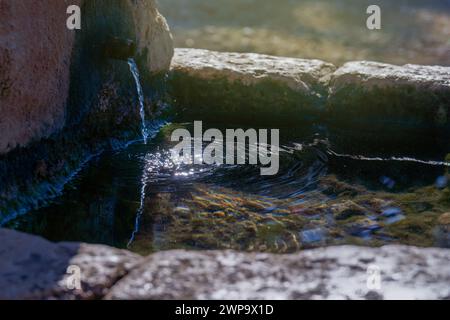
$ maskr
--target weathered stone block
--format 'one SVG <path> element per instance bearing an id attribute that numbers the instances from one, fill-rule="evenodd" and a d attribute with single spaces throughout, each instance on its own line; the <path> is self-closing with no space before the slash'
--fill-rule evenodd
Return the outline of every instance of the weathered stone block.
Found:
<path id="1" fill-rule="evenodd" d="M 332 74 L 330 84 L 330 95 L 327 102 L 329 123 L 336 125 L 361 126 L 370 131 L 394 127 L 408 129 L 448 129 L 450 125 L 450 67 L 409 65 L 398 66 L 374 62 L 362 61 L 358 62 L 349 62 Z"/>
<path id="2" fill-rule="evenodd" d="M 263 123 L 274 124 L 278 122 L 289 123 L 316 120 L 324 109 L 327 93 L 326 85 L 329 74 L 336 68 L 331 64 L 316 60 L 309 60 L 279 57 L 256 54 L 224 53 L 195 49 L 176 49 L 171 69 L 171 93 L 180 112 L 184 117 L 193 118 L 197 120 L 212 120 L 228 122 L 258 124 Z"/>

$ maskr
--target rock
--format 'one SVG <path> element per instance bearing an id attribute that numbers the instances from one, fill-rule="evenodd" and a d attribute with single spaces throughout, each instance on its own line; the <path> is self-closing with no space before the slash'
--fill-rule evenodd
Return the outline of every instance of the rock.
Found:
<path id="1" fill-rule="evenodd" d="M 160 252 L 151 256 L 137 268 L 117 283 L 107 295 L 105 299 L 381 299 L 448 299 L 450 295 L 450 271 L 448 267 L 450 260 L 450 251 L 441 249 L 424 249 L 402 246 L 388 246 L 380 248 L 370 248 L 347 246 L 315 249 L 288 255 L 276 255 L 256 253 L 243 253 L 231 251 L 207 251 L 199 252 L 177 251 Z M 375 267 L 380 269 L 381 283 L 380 291 L 368 287 L 368 270 Z"/>
<path id="2" fill-rule="evenodd" d="M 446 213 L 445 213 L 441 215 L 438 219 L 438 223 L 444 226 L 450 226 L 450 212 Z"/>
<path id="3" fill-rule="evenodd" d="M 331 211 L 334 213 L 336 220 L 345 220 L 353 217 L 360 216 L 365 216 L 367 213 L 367 209 L 361 206 L 350 200 L 349 200 L 334 204 L 331 207 Z"/>
<path id="4" fill-rule="evenodd" d="M 2 116 L 0 120 L 0 155 L 8 152 L 19 146 L 25 146 L 32 142 L 48 137 L 62 129 L 72 115 L 72 107 L 77 117 L 99 91 L 90 93 L 86 90 L 77 91 L 80 81 L 93 82 L 82 85 L 98 90 L 103 83 L 93 83 L 95 77 L 89 78 L 93 72 L 103 68 L 95 60 L 95 47 L 107 38 L 118 36 L 128 36 L 133 39 L 137 39 L 137 55 L 143 69 L 153 73 L 168 70 L 173 53 L 172 39 L 165 19 L 157 12 L 155 0 L 121 0 L 112 5 L 108 3 L 78 0 L 72 1 L 70 5 L 80 5 L 82 12 L 82 31 L 71 31 L 66 28 L 66 12 L 68 4 L 63 1 L 47 0 L 32 4 L 26 1 L 1 1 L 0 8 L 0 112 Z M 86 101 L 81 97 L 77 99 L 74 106 L 69 106 L 74 97 L 69 97 L 70 92 L 81 96 L 85 95 Z M 107 73 L 110 77 L 114 71 L 112 67 Z M 95 61 L 95 70 L 90 69 Z"/>
<path id="5" fill-rule="evenodd" d="M 70 62 L 72 48 L 75 41 L 75 33 L 65 28 L 67 4 L 62 1 L 41 1 L 32 4 L 26 1 L 2 1 L 0 5 L 0 125 L 0 154 L 7 152 L 19 145 L 24 145 L 34 139 L 45 137 L 58 130 L 64 125 L 65 107 L 69 91 Z M 73 1 L 72 4 L 79 4 L 79 1 Z"/>
<path id="6" fill-rule="evenodd" d="M 348 234 L 352 236 L 362 238 L 367 240 L 371 239 L 374 232 L 379 230 L 381 229 L 380 225 L 373 221 L 367 218 L 360 218 L 353 222 L 352 222 L 345 226 L 345 228 Z"/>
<path id="7" fill-rule="evenodd" d="M 182 108 L 183 113 L 187 116 L 201 116 L 202 121 L 208 118 L 238 120 L 242 122 L 270 121 L 272 123 L 278 120 L 294 122 L 317 117 L 324 105 L 327 91 L 326 86 L 330 73 L 336 69 L 333 65 L 319 60 L 309 60 L 279 57 L 248 53 L 229 53 L 195 49 L 176 49 L 171 68 L 171 76 L 172 93 L 178 107 Z"/>
<path id="8" fill-rule="evenodd" d="M 450 76 L 448 67 L 438 66 L 428 66 L 408 64 L 403 66 L 399 66 L 388 64 L 369 61 L 353 61 L 345 64 L 334 72 L 331 78 L 331 88 L 334 93 L 346 86 L 351 85 L 357 85 L 367 89 L 397 87 L 404 85 L 412 86 L 417 89 L 442 90 L 449 90 L 450 86 Z"/>
<path id="9" fill-rule="evenodd" d="M 388 207 L 384 209 L 383 210 L 381 214 L 385 219 L 382 221 L 386 224 L 391 224 L 396 223 L 406 218 L 401 209 L 402 208 L 394 207 Z"/>
<path id="10" fill-rule="evenodd" d="M 396 216 L 402 213 L 402 210 L 400 208 L 394 207 L 387 207 L 389 208 L 385 208 L 382 212 L 382 215 L 386 217 L 391 217 Z"/>
<path id="11" fill-rule="evenodd" d="M 216 299 L 450 299 L 450 250 L 433 248 L 428 249 L 404 246 L 387 246 L 380 248 L 345 246 L 314 249 L 286 255 L 229 251 L 163 251 L 144 258 L 129 252 L 104 246 L 78 243 L 52 243 L 39 237 L 0 228 L 0 299 Z M 71 274 L 67 274 L 68 266 L 79 266 L 81 273 L 81 290 L 71 290 L 66 286 Z M 379 270 L 381 274 L 380 290 L 367 286 L 369 270 Z"/>
<path id="12" fill-rule="evenodd" d="M 439 225 L 434 228 L 433 233 L 434 236 L 436 241 L 436 245 L 443 248 L 450 248 L 450 212 L 441 215 L 438 219 L 438 223 Z"/>
<path id="13" fill-rule="evenodd" d="M 410 65 L 399 66 L 367 61 L 348 62 L 332 74 L 330 82 L 330 94 L 328 102 L 329 118 L 333 125 L 342 126 L 346 124 L 356 125 L 361 124 L 365 129 L 370 130 L 382 127 L 387 129 L 393 126 L 401 126 L 407 128 L 450 128 L 450 67 Z"/>
<path id="14" fill-rule="evenodd" d="M 68 4 L 63 1 L 43 0 L 36 4 L 25 1 L 2 1 L 0 7 L 0 122 L 0 223 L 33 208 L 36 204 L 55 196 L 80 166 L 102 150 L 119 147 L 142 133 L 135 82 L 126 61 L 119 61 L 111 58 L 124 59 L 135 52 L 135 59 L 138 64 L 145 96 L 159 97 L 163 88 L 150 87 L 152 81 L 158 82 L 161 77 L 160 73 L 168 70 L 173 53 L 173 46 L 169 30 L 164 19 L 157 10 L 154 0 L 117 0 L 112 4 L 106 1 L 74 1 L 70 3 L 81 6 L 82 18 L 81 30 L 71 31 L 66 28 L 66 12 Z M 104 43 L 111 39 L 130 39 L 130 43 L 120 44 L 106 59 L 104 55 Z M 36 166 L 40 162 L 46 166 Z M 66 164 L 60 169 L 60 163 Z"/>
<path id="15" fill-rule="evenodd" d="M 321 228 L 317 228 L 315 229 L 311 229 L 300 232 L 301 241 L 308 244 L 311 243 L 323 242 L 323 241 L 325 237 L 325 232 Z"/>
<path id="16" fill-rule="evenodd" d="M 0 250 L 0 299 L 91 299 L 103 297 L 108 289 L 134 267 L 143 258 L 129 252 L 99 245 L 92 245 L 72 243 L 65 243 L 55 244 L 38 237 L 4 229 L 0 229 L 0 240 L 2 244 Z M 66 272 L 69 265 L 79 266 L 81 273 L 81 290 L 69 290 L 67 286 L 68 275 Z"/>
<path id="17" fill-rule="evenodd" d="M 137 42 L 137 55 L 142 57 L 143 63 L 151 73 L 160 72 L 164 72 L 169 69 L 174 52 L 173 41 L 166 19 L 159 13 L 155 0 L 127 0 L 132 10 L 133 17 Z"/>
<path id="18" fill-rule="evenodd" d="M 438 224 L 433 230 L 433 235 L 435 239 L 435 244 L 439 247 L 446 248 L 450 248 L 450 211 L 449 213 L 445 213 L 441 215 L 438 219 Z"/>
<path id="19" fill-rule="evenodd" d="M 172 71 L 177 72 L 182 72 L 206 80 L 213 80 L 216 78 L 224 78 L 231 82 L 238 81 L 247 86 L 258 84 L 269 78 L 283 83 L 292 90 L 309 93 L 312 86 L 322 83 L 326 83 L 331 71 L 335 69 L 334 65 L 318 60 L 311 60 L 280 57 L 251 53 L 238 53 L 220 52 L 198 49 L 184 49 L 180 48 L 175 50 L 175 54 L 172 64 Z"/>
<path id="20" fill-rule="evenodd" d="M 107 59 L 115 59 L 127 61 L 129 58 L 133 58 L 136 53 L 136 44 L 130 39 L 122 39 L 115 37 L 108 40 L 103 43 L 103 56 Z"/>

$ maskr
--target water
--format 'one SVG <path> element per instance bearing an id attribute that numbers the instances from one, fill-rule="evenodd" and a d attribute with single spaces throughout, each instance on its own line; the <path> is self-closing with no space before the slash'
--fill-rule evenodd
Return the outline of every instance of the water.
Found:
<path id="1" fill-rule="evenodd" d="M 145 206 L 146 193 L 146 189 L 148 184 L 149 179 L 145 165 L 142 174 L 141 183 L 140 196 L 139 207 L 136 216 L 134 226 L 130 239 L 127 244 L 127 248 L 131 248 L 130 247 L 133 243 L 139 231 L 139 228 L 142 214 L 143 214 Z"/>
<path id="2" fill-rule="evenodd" d="M 447 187 L 435 183 L 446 174 L 448 163 L 435 159 L 423 159 L 407 156 L 380 155 L 375 158 L 336 153 L 324 133 L 296 128 L 281 128 L 280 171 L 276 176 L 260 177 L 258 165 L 206 165 L 184 164 L 172 156 L 170 150 L 174 145 L 169 138 L 172 129 L 182 127 L 192 131 L 192 123 L 167 125 L 157 135 L 149 136 L 147 143 L 132 144 L 125 150 L 106 153 L 94 159 L 65 189 L 64 193 L 47 206 L 11 221 L 6 227 L 41 235 L 53 241 L 81 241 L 107 244 L 145 254 L 159 250 L 176 249 L 233 249 L 251 251 L 290 252 L 312 247 L 339 244 L 380 245 L 390 243 L 399 243 L 432 246 L 449 243 L 437 222 L 440 215 L 450 210 L 450 196 Z"/>
<path id="3" fill-rule="evenodd" d="M 140 81 L 140 77 L 138 68 L 136 63 L 132 57 L 128 61 L 129 67 L 135 81 L 138 97 L 139 101 L 140 113 L 141 120 L 142 134 L 144 144 L 146 144 L 148 139 L 148 133 L 146 128 L 145 111 L 145 103 L 144 96 L 142 88 Z"/>
<path id="4" fill-rule="evenodd" d="M 147 144 L 148 138 L 148 134 L 145 117 L 145 110 L 144 97 L 142 87 L 140 81 L 140 77 L 138 68 L 133 58 L 129 58 L 128 62 L 130 69 L 135 80 L 139 100 L 141 123 L 142 121 L 142 135 L 144 144 Z M 140 205 L 138 211 L 136 215 L 135 223 L 135 227 L 132 234 L 127 246 L 128 247 L 131 245 L 136 235 L 139 230 L 139 226 L 140 218 L 142 214 L 144 207 L 145 194 L 145 190 L 147 186 L 147 180 L 145 170 L 144 170 L 141 181 L 140 201 Z"/>

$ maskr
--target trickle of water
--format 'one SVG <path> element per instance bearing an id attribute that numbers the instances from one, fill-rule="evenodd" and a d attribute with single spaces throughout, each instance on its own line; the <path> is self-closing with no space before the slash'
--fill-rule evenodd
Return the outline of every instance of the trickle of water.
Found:
<path id="1" fill-rule="evenodd" d="M 146 128 L 145 113 L 144 97 L 142 87 L 140 81 L 140 77 L 138 68 L 136 63 L 134 59 L 130 58 L 129 60 L 128 58 L 128 65 L 129 63 L 130 70 L 135 80 L 138 96 L 139 97 L 140 115 L 142 123 L 142 134 L 144 142 L 144 144 L 147 144 L 148 138 L 148 133 Z"/>
<path id="2" fill-rule="evenodd" d="M 144 211 L 146 195 L 146 189 L 148 181 L 146 166 L 144 164 L 144 169 L 141 180 L 140 201 L 140 205 L 135 218 L 135 226 L 132 233 L 127 245 L 127 248 L 131 248 L 130 247 L 134 241 L 139 230 L 140 220 Z"/>

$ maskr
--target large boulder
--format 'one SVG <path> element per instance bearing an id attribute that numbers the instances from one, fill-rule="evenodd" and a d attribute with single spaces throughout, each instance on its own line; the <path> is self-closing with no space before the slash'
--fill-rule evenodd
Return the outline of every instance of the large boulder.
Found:
<path id="1" fill-rule="evenodd" d="M 32 140 L 47 136 L 63 127 L 65 116 L 65 108 L 69 91 L 69 86 L 71 54 L 75 39 L 75 32 L 70 31 L 65 27 L 67 4 L 62 1 L 21 1 L 7 0 L 0 3 L 0 130 L 0 154 L 7 152 L 19 145 L 25 145 Z"/>
<path id="2" fill-rule="evenodd" d="M 184 117 L 195 118 L 199 120 L 211 120 L 230 121 L 253 124 L 264 122 L 268 124 L 300 122 L 317 119 L 324 107 L 327 95 L 327 89 L 326 84 L 330 75 L 335 69 L 334 65 L 318 60 L 310 60 L 279 57 L 249 53 L 231 53 L 219 52 L 197 49 L 176 49 L 171 69 L 171 95 L 175 99 L 175 103 Z"/>
<path id="3" fill-rule="evenodd" d="M 92 46 L 94 41 L 88 44 L 86 34 L 96 35 L 89 40 L 99 40 L 104 37 L 120 34 L 120 25 L 130 24 L 132 30 L 127 34 L 138 42 L 138 54 L 142 62 L 142 68 L 157 72 L 168 69 L 173 53 L 172 39 L 166 21 L 157 10 L 154 0 L 121 0 L 114 5 L 80 0 L 70 2 L 82 7 L 82 21 L 90 22 L 95 18 L 99 23 L 84 23 L 81 31 L 71 31 L 66 28 L 66 12 L 68 4 L 63 1 L 19 1 L 7 0 L 0 3 L 0 125 L 0 154 L 5 153 L 19 146 L 25 146 L 30 142 L 49 136 L 62 128 L 65 124 L 71 78 L 71 73 L 86 73 L 90 70 L 73 68 L 77 54 L 72 50 L 79 51 L 85 46 Z M 114 8 L 119 8 L 123 13 L 115 14 Z M 101 12 L 103 19 L 97 19 Z"/>
<path id="4" fill-rule="evenodd" d="M 0 2 L 0 133 L 0 222 L 42 204 L 41 201 L 57 194 L 71 176 L 84 162 L 104 148 L 116 147 L 140 134 L 140 119 L 136 86 L 126 60 L 133 53 L 140 71 L 146 98 L 158 94 L 149 84 L 168 70 L 173 53 L 172 39 L 166 21 L 159 13 L 153 0 L 117 0 L 112 4 L 107 1 L 71 1 L 81 7 L 82 30 L 69 31 L 66 26 L 67 4 L 63 1 L 19 1 L 7 0 Z M 149 112 L 155 99 L 146 99 L 146 107 Z M 105 56 L 105 52 L 113 53 Z"/>
<path id="5" fill-rule="evenodd" d="M 97 299 L 103 297 L 114 284 L 131 270 L 136 264 L 140 262 L 143 258 L 129 252 L 103 246 L 72 243 L 55 244 L 38 237 L 4 229 L 0 229 L 0 240 L 2 244 L 0 250 L 0 299 Z M 76 284 L 69 277 L 74 274 L 68 266 L 80 267 L 81 290 L 72 290 L 68 285 Z"/>

